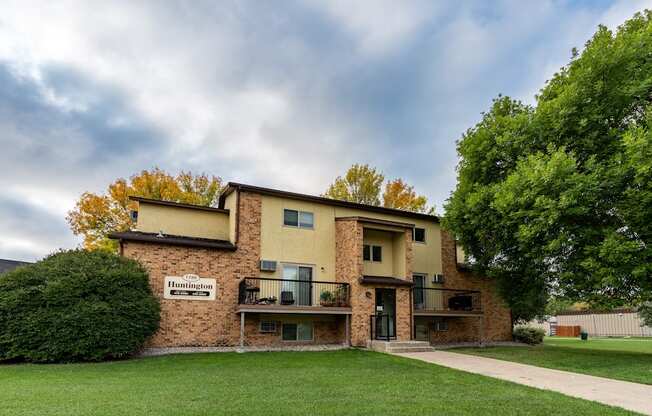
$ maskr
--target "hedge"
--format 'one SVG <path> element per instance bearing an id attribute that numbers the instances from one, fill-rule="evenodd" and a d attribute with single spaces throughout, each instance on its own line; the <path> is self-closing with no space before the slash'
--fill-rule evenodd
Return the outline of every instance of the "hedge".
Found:
<path id="1" fill-rule="evenodd" d="M 54 362 L 97 361 L 124 357 L 139 350 L 147 339 L 159 328 L 160 308 L 158 301 L 152 294 L 146 270 L 135 261 L 105 252 L 90 252 L 79 250 L 70 250 L 54 254 L 34 264 L 21 267 L 0 276 L 0 360 L 18 360 L 34 362 Z"/>

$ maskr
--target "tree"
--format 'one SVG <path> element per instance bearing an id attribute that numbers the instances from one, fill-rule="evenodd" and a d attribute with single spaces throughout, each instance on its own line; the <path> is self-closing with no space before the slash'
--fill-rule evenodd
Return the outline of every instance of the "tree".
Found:
<path id="1" fill-rule="evenodd" d="M 135 261 L 109 253 L 98 251 L 71 250 L 54 254 L 36 263 L 18 268 L 3 275 L 0 281 L 0 360 L 22 360 L 36 362 L 98 361 L 103 359 L 120 358 L 137 351 L 158 328 L 160 317 L 160 308 L 158 300 L 151 292 L 147 271 Z"/>
<path id="2" fill-rule="evenodd" d="M 335 179 L 334 183 L 330 185 L 324 196 L 331 198 L 364 204 L 376 206 L 380 205 L 380 193 L 381 185 L 385 179 L 383 174 L 366 164 L 364 165 L 355 164 L 349 168 L 344 177 L 339 176 Z"/>
<path id="3" fill-rule="evenodd" d="M 338 176 L 323 195 L 325 197 L 375 206 L 381 206 L 381 191 L 385 176 L 367 164 L 363 165 L 353 164 L 344 177 Z M 384 191 L 382 195 L 382 206 L 392 208 L 417 212 L 434 212 L 434 207 L 428 209 L 426 197 L 418 195 L 411 186 L 399 178 L 386 182 Z"/>
<path id="4" fill-rule="evenodd" d="M 385 190 L 383 194 L 383 207 L 401 209 L 416 212 L 425 212 L 426 210 L 427 199 L 423 196 L 417 195 L 412 186 L 409 185 L 399 178 L 392 181 L 387 182 L 385 186 Z"/>
<path id="5" fill-rule="evenodd" d="M 74 234 L 84 236 L 84 247 L 88 250 L 98 250 L 117 251 L 116 241 L 108 239 L 108 233 L 128 230 L 131 225 L 130 214 L 131 210 L 137 209 L 137 203 L 128 198 L 134 196 L 208 206 L 216 205 L 222 186 L 222 181 L 219 177 L 211 176 L 204 174 L 194 175 L 190 172 L 182 172 L 175 177 L 157 168 L 148 171 L 144 170 L 137 174 L 130 177 L 129 182 L 121 177 L 109 185 L 106 194 L 99 195 L 89 192 L 82 194 L 74 209 L 68 213 L 67 220 Z"/>
<path id="6" fill-rule="evenodd" d="M 623 24 L 615 34 L 601 26 L 580 54 L 574 53 L 570 63 L 559 71 L 541 90 L 534 108 L 500 95 L 478 124 L 466 132 L 458 143 L 458 183 L 445 208 L 444 226 L 451 230 L 474 261 L 475 270 L 497 279 L 499 289 L 512 309 L 514 318 L 527 320 L 543 312 L 551 287 L 557 295 L 571 300 L 586 302 L 592 307 L 612 307 L 643 302 L 652 298 L 652 250 L 650 246 L 652 211 L 652 144 L 650 133 L 652 118 L 652 46 L 652 13 L 645 11 Z"/>

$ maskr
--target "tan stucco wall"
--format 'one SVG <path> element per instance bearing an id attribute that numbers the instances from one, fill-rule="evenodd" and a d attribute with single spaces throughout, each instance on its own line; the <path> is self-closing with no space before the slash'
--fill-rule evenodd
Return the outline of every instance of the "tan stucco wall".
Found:
<path id="1" fill-rule="evenodd" d="M 313 266 L 313 280 L 322 281 L 335 281 L 335 227 L 332 207 L 300 201 L 289 200 L 268 196 L 262 196 L 261 223 L 261 259 L 278 261 L 277 272 L 260 272 L 261 277 L 282 278 L 282 263 L 291 263 Z M 302 229 L 284 226 L 283 221 L 283 209 L 290 209 L 313 212 L 314 216 L 314 229 Z"/>
<path id="2" fill-rule="evenodd" d="M 335 218 L 355 216 L 414 224 L 418 227 L 426 229 L 426 243 L 413 243 L 412 271 L 427 274 L 426 284 L 432 285 L 432 276 L 437 273 L 442 273 L 441 258 L 441 238 L 439 224 L 429 221 L 394 215 L 380 214 L 362 210 L 338 207 L 303 201 L 264 195 L 262 197 L 261 238 L 261 259 L 279 261 L 276 273 L 260 272 L 261 277 L 282 278 L 282 262 L 312 265 L 314 269 L 313 279 L 323 281 L 335 281 Z M 405 257 L 405 237 L 394 232 L 394 240 L 387 241 L 388 247 L 383 249 L 383 263 L 378 270 L 373 264 L 369 269 L 365 268 L 364 273 L 368 274 L 404 277 L 405 273 L 400 274 L 400 270 L 406 270 Z M 283 208 L 312 212 L 314 216 L 314 230 L 300 229 L 283 226 Z M 403 248 L 403 254 L 397 251 Z M 381 225 L 372 228 L 383 228 Z M 386 259 L 392 259 L 386 264 Z"/>
<path id="3" fill-rule="evenodd" d="M 204 211 L 190 208 L 166 206 L 139 202 L 138 218 L 136 228 L 138 231 L 155 233 L 161 231 L 166 234 L 193 237 L 208 238 L 224 240 L 229 239 L 229 215 L 225 213 L 210 211 Z"/>

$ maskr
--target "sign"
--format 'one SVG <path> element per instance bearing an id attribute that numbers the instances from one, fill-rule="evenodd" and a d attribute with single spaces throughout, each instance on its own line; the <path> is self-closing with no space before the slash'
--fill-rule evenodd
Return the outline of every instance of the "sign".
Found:
<path id="1" fill-rule="evenodd" d="M 385 309 L 384 308 L 382 305 L 377 305 L 376 307 L 376 311 L 381 312 Z"/>
<path id="2" fill-rule="evenodd" d="M 197 275 L 193 274 L 187 274 L 181 277 L 175 276 L 166 276 L 164 282 L 164 299 L 195 300 L 215 300 L 216 296 L 216 279 L 205 278 L 201 278 Z"/>

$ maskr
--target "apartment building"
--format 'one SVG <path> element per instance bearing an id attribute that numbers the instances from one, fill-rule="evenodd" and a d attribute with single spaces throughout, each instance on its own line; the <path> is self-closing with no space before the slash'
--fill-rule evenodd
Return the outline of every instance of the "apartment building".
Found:
<path id="1" fill-rule="evenodd" d="M 492 281 L 472 274 L 464 269 L 459 249 L 450 235 L 442 230 L 436 216 L 360 204 L 230 182 L 215 208 L 136 198 L 139 206 L 132 230 L 111 235 L 120 242 L 121 255 L 139 260 L 149 271 L 152 289 L 162 302 L 161 328 L 148 344 L 151 348 L 195 346 L 275 346 L 336 344 L 366 347 L 375 339 L 390 342 L 418 340 L 432 343 L 507 341 L 511 339 L 511 315 L 496 292 Z"/>

